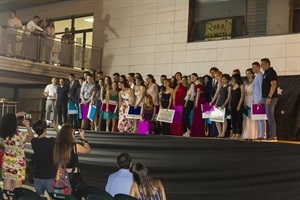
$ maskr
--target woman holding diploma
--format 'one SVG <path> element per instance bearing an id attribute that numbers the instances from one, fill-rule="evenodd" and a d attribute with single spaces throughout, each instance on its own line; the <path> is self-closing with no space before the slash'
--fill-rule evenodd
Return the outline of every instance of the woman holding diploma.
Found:
<path id="1" fill-rule="evenodd" d="M 170 81 L 166 79 L 165 81 L 164 79 L 164 89 L 161 94 L 160 103 L 160 109 L 170 109 L 171 105 L 172 105 L 172 101 L 174 89 L 170 88 Z M 162 122 L 161 123 L 161 131 L 163 135 L 169 135 L 170 133 L 170 123 Z"/>

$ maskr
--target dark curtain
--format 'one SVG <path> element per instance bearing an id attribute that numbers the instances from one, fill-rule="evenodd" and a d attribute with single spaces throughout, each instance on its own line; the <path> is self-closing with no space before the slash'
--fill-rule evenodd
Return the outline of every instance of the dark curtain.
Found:
<path id="1" fill-rule="evenodd" d="M 282 76 L 278 77 L 278 84 L 279 90 L 282 93 L 278 95 L 279 99 L 275 110 L 275 118 L 277 125 L 277 134 L 279 139 L 286 140 L 300 140 L 300 75 L 295 76 Z"/>

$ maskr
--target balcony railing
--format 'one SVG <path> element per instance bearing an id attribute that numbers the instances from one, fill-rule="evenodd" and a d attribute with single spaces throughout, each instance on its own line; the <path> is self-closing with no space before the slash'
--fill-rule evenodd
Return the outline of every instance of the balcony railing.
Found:
<path id="1" fill-rule="evenodd" d="M 22 30 L 17 30 L 12 28 L 0 27 L 0 55 L 5 56 L 14 57 L 20 59 L 24 59 L 31 60 L 37 62 L 47 63 L 52 64 L 58 66 L 70 67 L 80 69 L 92 69 L 96 70 L 101 68 L 102 49 L 98 48 L 88 45 L 80 43 L 67 43 L 61 42 L 59 38 L 55 38 L 54 40 L 47 39 L 45 35 L 40 33 L 28 33 Z"/>

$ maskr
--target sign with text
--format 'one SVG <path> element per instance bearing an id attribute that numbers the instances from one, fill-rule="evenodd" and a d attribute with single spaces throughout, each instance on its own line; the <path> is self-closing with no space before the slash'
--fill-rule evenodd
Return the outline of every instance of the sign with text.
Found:
<path id="1" fill-rule="evenodd" d="M 231 39 L 232 29 L 232 19 L 228 18 L 227 19 L 223 19 L 207 21 L 206 23 L 205 34 L 205 40 L 208 41 L 218 40 Z"/>

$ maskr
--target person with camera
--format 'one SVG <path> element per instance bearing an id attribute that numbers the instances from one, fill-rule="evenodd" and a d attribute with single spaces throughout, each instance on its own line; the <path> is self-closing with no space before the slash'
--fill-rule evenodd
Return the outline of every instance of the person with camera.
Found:
<path id="1" fill-rule="evenodd" d="M 85 139 L 85 133 L 83 129 L 77 130 L 73 130 L 73 127 L 67 124 L 62 126 L 57 135 L 54 147 L 53 156 L 54 163 L 57 169 L 59 166 L 66 169 L 69 175 L 70 182 L 72 189 L 72 195 L 77 199 L 81 200 L 82 196 L 82 191 L 78 187 L 79 179 L 81 178 L 79 169 L 78 164 L 79 160 L 78 159 L 78 154 L 86 154 L 90 153 L 91 149 L 89 143 Z M 81 143 L 75 143 L 75 136 L 77 140 L 81 140 Z"/>
<path id="2" fill-rule="evenodd" d="M 4 115 L 1 120 L 0 125 L 0 137 L 3 139 L 3 143 L 5 152 L 3 158 L 2 170 L 3 186 L 4 191 L 3 194 L 3 199 L 8 199 L 8 191 L 13 191 L 15 188 L 22 187 L 22 183 L 25 179 L 26 165 L 25 153 L 24 151 L 26 142 L 30 142 L 33 137 L 34 137 L 30 126 L 29 119 L 26 118 L 31 117 L 24 112 L 20 112 L 16 114 L 9 113 Z M 21 121 L 26 128 L 28 132 L 21 132 L 18 128 L 18 120 Z"/>
<path id="3" fill-rule="evenodd" d="M 54 137 L 47 138 L 46 135 L 47 130 L 47 126 L 52 126 L 58 134 L 58 131 L 55 120 L 47 121 L 39 120 L 33 123 L 32 127 L 34 131 L 38 136 L 31 140 L 31 145 L 34 152 L 35 169 L 34 182 L 34 186 L 37 194 L 44 197 L 45 190 L 51 197 L 53 192 L 52 185 L 53 185 L 56 173 L 56 169 L 53 162 L 53 152 L 55 141 Z"/>

